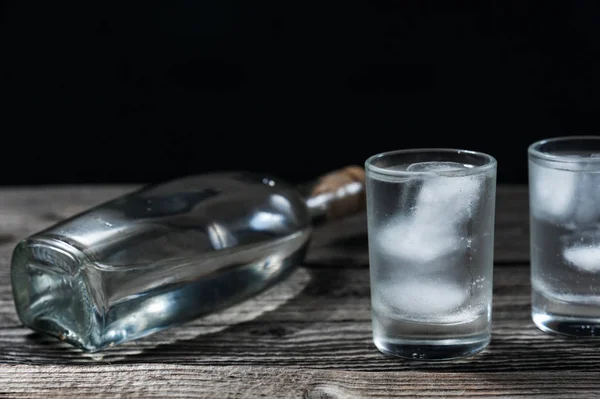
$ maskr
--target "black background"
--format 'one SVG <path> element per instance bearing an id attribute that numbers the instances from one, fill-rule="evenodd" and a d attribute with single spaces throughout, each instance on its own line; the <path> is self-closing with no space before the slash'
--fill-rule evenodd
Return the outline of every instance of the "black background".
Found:
<path id="1" fill-rule="evenodd" d="M 158 2 L 2 2 L 0 63 L 2 82 L 0 185 L 71 183 L 150 182 L 211 170 L 236 169 L 270 172 L 297 183 L 346 164 L 359 164 L 376 152 L 411 147 L 459 147 L 491 153 L 499 160 L 499 182 L 526 183 L 526 145 L 540 138 L 578 134 L 595 134 L 599 116 L 600 6 L 594 1 L 549 2 L 517 1 L 495 2 L 360 1 L 328 2 L 211 0 Z"/>

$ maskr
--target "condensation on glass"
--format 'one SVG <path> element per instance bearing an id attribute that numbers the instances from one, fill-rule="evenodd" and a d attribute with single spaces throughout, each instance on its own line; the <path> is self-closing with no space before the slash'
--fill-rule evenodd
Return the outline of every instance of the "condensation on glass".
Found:
<path id="1" fill-rule="evenodd" d="M 531 315 L 535 324 L 545 332 L 567 336 L 592 338 L 600 336 L 600 136 L 571 136 L 545 139 L 531 144 L 528 150 L 529 166 L 530 232 L 532 302 Z"/>
<path id="2" fill-rule="evenodd" d="M 373 338 L 376 347 L 385 354 L 414 359 L 447 359 L 465 357 L 479 352 L 487 346 L 490 340 L 496 177 L 496 160 L 489 155 L 471 151 L 447 149 L 411 149 L 383 153 L 372 156 L 366 161 L 368 228 L 370 263 Z"/>

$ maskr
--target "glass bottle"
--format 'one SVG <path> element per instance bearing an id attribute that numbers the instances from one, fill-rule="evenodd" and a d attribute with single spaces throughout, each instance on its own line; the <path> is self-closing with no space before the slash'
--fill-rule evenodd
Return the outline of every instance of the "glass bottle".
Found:
<path id="1" fill-rule="evenodd" d="M 36 331 L 54 336 L 86 351 L 94 352 L 174 326 L 237 303 L 284 279 L 303 260 L 313 229 L 316 225 L 364 210 L 364 171 L 361 167 L 350 166 L 322 176 L 309 184 L 297 187 L 273 177 L 240 171 L 221 172 L 187 177 L 143 188 L 90 209 L 24 239 L 15 247 L 11 261 L 11 281 L 17 314 L 24 325 Z"/>

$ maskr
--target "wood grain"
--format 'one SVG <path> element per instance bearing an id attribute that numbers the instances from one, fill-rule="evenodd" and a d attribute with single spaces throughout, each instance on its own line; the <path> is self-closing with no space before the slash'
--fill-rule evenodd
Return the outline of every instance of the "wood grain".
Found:
<path id="1" fill-rule="evenodd" d="M 78 366 L 41 366 L 17 365 L 3 367 L 0 374 L 0 394 L 16 398 L 62 397 L 111 398 L 117 397 L 140 398 L 158 397 L 163 398 L 194 398 L 198 397 L 217 398 L 304 398 L 308 399 L 417 397 L 472 398 L 490 397 L 499 398 L 525 397 L 564 398 L 593 397 L 600 387 L 599 373 L 594 371 L 582 372 L 460 373 L 450 372 L 398 372 L 388 371 L 379 373 L 256 366 L 231 366 L 157 365 L 142 365 Z"/>

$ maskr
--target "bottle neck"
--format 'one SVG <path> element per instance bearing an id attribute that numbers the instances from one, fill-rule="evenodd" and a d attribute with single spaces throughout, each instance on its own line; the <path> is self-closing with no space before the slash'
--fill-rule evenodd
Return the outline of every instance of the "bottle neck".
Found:
<path id="1" fill-rule="evenodd" d="M 366 203 L 365 192 L 365 174 L 363 168 L 356 166 L 349 166 L 323 175 L 311 183 L 304 186 L 302 190 L 313 224 L 320 224 L 343 218 L 364 211 Z"/>

